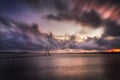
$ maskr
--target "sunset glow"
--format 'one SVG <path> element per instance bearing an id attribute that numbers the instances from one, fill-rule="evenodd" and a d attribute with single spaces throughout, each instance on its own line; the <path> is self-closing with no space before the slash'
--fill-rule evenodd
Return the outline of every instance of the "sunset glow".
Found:
<path id="1" fill-rule="evenodd" d="M 49 46 L 50 50 L 58 50 L 58 49 L 62 50 L 67 49 L 74 50 L 78 50 L 93 51 L 93 50 L 97 51 L 101 51 L 109 49 L 115 49 L 120 47 L 120 16 L 119 1 L 106 0 L 29 0 L 12 0 L 11 2 L 8 0 L 2 0 L 0 4 L 0 44 L 1 42 L 0 49 L 3 50 L 17 50 L 45 50 L 46 46 Z"/>
<path id="2" fill-rule="evenodd" d="M 120 52 L 120 49 L 109 49 L 111 50 L 107 50 L 107 52 Z"/>

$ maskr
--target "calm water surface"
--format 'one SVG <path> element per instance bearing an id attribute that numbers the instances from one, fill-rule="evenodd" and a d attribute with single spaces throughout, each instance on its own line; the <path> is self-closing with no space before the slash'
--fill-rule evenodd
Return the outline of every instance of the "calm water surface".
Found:
<path id="1" fill-rule="evenodd" d="M 120 80 L 120 55 L 118 54 L 53 54 L 50 56 L 46 56 L 36 57 L 26 58 L 12 59 L 0 60 L 0 80 Z"/>

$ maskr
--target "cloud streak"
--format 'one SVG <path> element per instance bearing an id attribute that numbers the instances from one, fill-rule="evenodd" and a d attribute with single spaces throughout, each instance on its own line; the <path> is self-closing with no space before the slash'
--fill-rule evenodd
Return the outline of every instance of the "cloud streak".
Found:
<path id="1" fill-rule="evenodd" d="M 69 0 L 69 4 L 66 11 L 62 12 L 59 12 L 55 14 L 50 14 L 46 15 L 46 19 L 58 21 L 73 21 L 77 23 L 78 24 L 80 24 L 86 27 L 86 26 L 94 29 L 102 27 L 104 28 L 104 33 L 103 35 L 104 37 L 111 36 L 115 37 L 120 36 L 119 31 L 120 33 L 120 25 L 118 24 L 117 24 L 120 18 L 119 12 L 120 14 L 119 6 L 120 2 L 116 0 L 115 1 L 109 0 L 102 1 L 100 0 L 90 0 L 92 1 L 86 0 Z"/>
<path id="2" fill-rule="evenodd" d="M 1 37 L 0 42 L 1 44 L 0 49 L 2 50 L 6 49 L 4 50 L 9 49 L 7 50 L 12 49 L 26 49 L 35 50 L 33 49 L 37 50 L 41 50 L 45 49 L 45 48 L 48 44 L 50 47 L 50 49 L 52 49 L 56 47 L 57 45 L 57 40 L 53 38 L 55 37 L 51 36 L 51 34 L 43 33 L 40 31 L 39 32 L 38 26 L 39 25 L 35 24 L 30 25 L 26 23 L 21 22 L 19 23 L 12 20 L 11 21 L 4 18 L 3 17 L 0 23 L 1 23 L 0 26 L 1 26 L 0 30 L 1 28 L 0 33 L 0 39 Z"/>
<path id="3" fill-rule="evenodd" d="M 37 12 L 38 12 L 38 14 L 45 10 L 46 11 L 52 11 L 50 12 L 45 12 L 47 13 L 43 16 L 41 16 L 46 18 L 44 19 L 51 20 L 61 22 L 63 21 L 74 22 L 78 24 L 82 25 L 83 28 L 86 27 L 92 28 L 94 30 L 98 28 L 104 28 L 104 32 L 101 38 L 95 38 L 97 37 L 92 38 L 88 37 L 87 39 L 82 42 L 79 42 L 75 41 L 76 37 L 76 35 L 72 35 L 69 40 L 66 40 L 60 41 L 54 38 L 54 34 L 50 33 L 43 33 L 41 28 L 39 27 L 38 23 L 30 24 L 23 22 L 16 21 L 8 18 L 2 17 L 0 17 L 0 41 L 1 45 L 0 46 L 0 50 L 9 50 L 13 49 L 28 50 L 45 50 L 46 46 L 50 46 L 48 47 L 52 50 L 61 49 L 77 49 L 94 50 L 92 49 L 99 50 L 103 50 L 111 48 L 119 48 L 120 42 L 119 44 L 120 38 L 120 24 L 118 24 L 118 22 L 120 18 L 120 12 L 119 7 L 120 1 L 116 0 L 90 0 L 17 0 L 19 2 L 15 2 L 17 1 L 15 0 L 11 0 L 11 2 L 7 0 L 2 0 L 0 4 L 2 3 L 4 5 L 1 5 L 0 10 L 0 15 L 3 10 L 10 12 L 11 8 L 15 9 L 16 13 L 16 5 L 24 5 Z M 13 4 L 13 6 L 10 6 L 10 8 L 7 6 L 6 2 L 10 2 L 9 5 Z M 112 39 L 108 39 L 111 37 L 112 37 Z"/>

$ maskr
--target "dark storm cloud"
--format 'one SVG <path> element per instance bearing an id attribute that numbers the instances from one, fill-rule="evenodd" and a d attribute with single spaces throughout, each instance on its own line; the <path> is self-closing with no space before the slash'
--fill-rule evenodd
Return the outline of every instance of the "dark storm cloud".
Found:
<path id="1" fill-rule="evenodd" d="M 22 31 L 20 32 L 28 33 L 26 32 L 31 32 L 36 35 L 40 35 L 41 33 L 39 30 L 39 26 L 35 23 L 30 25 L 26 23 L 20 22 L 22 23 L 16 23 L 17 27 Z"/>
<path id="2" fill-rule="evenodd" d="M 105 45 L 101 45 L 97 43 L 99 42 L 96 42 L 100 39 L 94 38 L 96 37 L 92 38 L 88 37 L 87 39 L 82 42 L 77 42 L 73 40 L 70 40 L 61 42 L 62 44 L 62 49 L 68 49 L 66 48 L 71 49 L 77 49 L 90 50 L 103 50 L 107 49 L 107 46 Z"/>
<path id="3" fill-rule="evenodd" d="M 119 39 L 120 33 L 120 25 L 118 25 L 116 21 L 113 21 L 120 18 L 119 13 L 120 15 L 119 7 L 120 1 L 118 0 L 1 0 L 0 3 L 0 14 L 5 11 L 5 12 L 9 13 L 8 14 L 12 12 L 13 14 L 14 15 L 20 11 L 19 8 L 22 8 L 24 11 L 23 5 L 28 6 L 33 10 L 37 10 L 35 11 L 42 10 L 48 10 L 50 11 L 55 10 L 55 14 L 50 14 L 46 15 L 46 18 L 49 19 L 59 21 L 74 21 L 77 23 L 84 25 L 88 25 L 88 27 L 95 28 L 95 29 L 101 27 L 101 24 L 105 30 L 103 37 L 99 38 L 100 39 L 94 38 L 89 38 L 82 42 L 78 42 L 74 41 L 75 37 L 74 35 L 72 36 L 70 36 L 70 40 L 67 40 L 59 41 L 55 39 L 52 33 L 48 34 L 49 33 L 43 33 L 39 30 L 39 26 L 35 23 L 36 24 L 29 24 L 22 22 L 15 21 L 7 18 L 1 17 L 0 18 L 0 49 L 3 50 L 21 49 L 38 50 L 43 50 L 48 46 L 51 48 L 49 49 L 54 49 L 59 48 L 64 49 L 68 48 L 73 49 L 82 49 L 91 50 L 93 49 L 100 50 L 112 48 L 119 48 L 120 46 L 120 37 Z M 113 14 L 108 17 L 107 18 L 107 19 L 102 17 L 106 16 L 106 11 Z M 115 38 L 112 40 L 107 40 L 104 38 L 109 37 L 107 36 L 111 36 Z M 111 10 L 111 8 L 114 9 L 114 10 Z M 103 12 L 99 12 L 103 10 Z M 109 9 L 110 11 L 110 12 L 108 11 Z M 108 5 L 109 3 L 109 7 Z M 105 11 L 104 9 L 105 7 Z"/>
<path id="4" fill-rule="evenodd" d="M 92 26 L 94 27 L 98 27 L 101 23 L 101 19 L 99 15 L 94 11 L 89 11 L 91 12 L 83 12 L 79 18 L 78 17 L 77 22 L 81 22 Z"/>
<path id="5" fill-rule="evenodd" d="M 32 8 L 36 10 L 41 10 L 48 9 L 46 10 L 53 9 L 54 9 L 58 11 L 65 11 L 67 7 L 67 1 L 65 0 L 22 0 L 24 1 L 20 1 L 25 4 L 26 4 Z"/>
<path id="6" fill-rule="evenodd" d="M 6 25 L 6 26 L 10 26 L 10 25 L 9 21 L 4 18 L 1 16 L 0 17 L 0 23 Z"/>
<path id="7" fill-rule="evenodd" d="M 96 43 L 100 46 L 104 46 L 104 49 L 107 49 L 105 50 L 115 48 L 120 48 L 120 37 L 116 37 L 116 38 L 111 40 L 107 40 L 103 38 L 101 38 L 97 40 L 96 39 Z"/>
<path id="8" fill-rule="evenodd" d="M 115 37 L 120 36 L 120 25 L 117 24 L 117 21 L 120 17 L 119 12 L 120 14 L 120 10 L 118 9 L 120 1 L 116 0 L 90 0 L 92 1 L 86 0 L 68 0 L 73 2 L 72 5 L 73 5 L 71 9 L 67 9 L 68 11 L 63 12 L 59 12 L 56 14 L 50 14 L 45 17 L 50 20 L 63 21 L 74 21 L 79 24 L 82 24 L 83 26 L 88 25 L 87 27 L 96 28 L 103 27 L 105 29 L 103 35 L 104 36 L 111 36 Z M 100 11 L 103 10 L 103 12 L 101 13 L 98 12 Z M 108 16 L 107 18 L 106 17 L 107 16 L 109 15 L 109 18 Z M 69 2 L 68 2 L 69 4 L 71 3 Z M 67 7 L 70 8 L 70 6 Z M 103 17 L 105 16 L 105 17 L 104 19 Z M 111 14 L 110 16 L 109 14 Z"/>
<path id="9" fill-rule="evenodd" d="M 103 4 L 110 3 L 116 5 L 118 5 L 119 7 L 120 1 L 120 0 L 99 0 L 99 2 L 98 0 L 99 4 Z"/>
<path id="10" fill-rule="evenodd" d="M 46 46 L 49 46 L 49 49 L 55 50 L 56 49 L 76 49 L 93 50 L 104 50 L 114 48 L 119 48 L 120 46 L 119 47 L 120 42 L 118 41 L 120 41 L 120 37 L 117 37 L 112 40 L 106 40 L 105 37 L 99 38 L 99 39 L 95 37 L 93 38 L 88 37 L 85 41 L 81 42 L 77 42 L 75 41 L 76 37 L 75 35 L 70 36 L 69 40 L 57 41 L 59 40 L 55 39 L 53 34 L 52 33 L 46 34 L 48 33 L 43 33 L 40 31 L 39 30 L 39 26 L 36 24 L 29 24 L 21 22 L 17 22 L 13 20 L 6 18 L 2 17 L 2 21 L 1 19 L 0 24 L 1 22 L 0 27 L 1 25 L 0 30 L 0 50 L 12 50 L 16 49 L 23 50 L 45 50 Z M 7 20 L 7 23 L 4 23 L 3 20 L 6 22 Z M 9 26 L 7 25 L 5 24 L 9 24 Z M 110 36 L 110 33 L 109 34 Z"/>
<path id="11" fill-rule="evenodd" d="M 88 37 L 85 41 L 81 42 L 76 42 L 69 40 L 71 41 L 65 42 L 63 43 L 67 43 L 63 46 L 66 46 L 70 49 L 78 49 L 91 50 L 106 50 L 116 48 L 120 48 L 120 37 L 116 37 L 116 38 L 111 40 L 107 40 L 104 38 L 98 38 L 100 39 L 93 37 L 95 38 L 92 38 Z"/>
<path id="12" fill-rule="evenodd" d="M 57 10 L 61 11 L 65 11 L 67 7 L 67 5 L 66 0 L 54 0 L 54 6 L 55 6 Z"/>
<path id="13" fill-rule="evenodd" d="M 77 49 L 90 50 L 106 50 L 114 48 L 120 48 L 120 37 L 118 37 L 112 40 L 107 40 L 104 38 L 99 38 L 99 39 L 95 37 L 93 38 L 88 37 L 85 41 L 81 42 L 76 42 L 72 40 L 65 41 L 61 42 L 62 46 L 61 48 L 64 49 Z"/>
<path id="14" fill-rule="evenodd" d="M 76 21 L 76 23 L 81 23 L 82 24 L 89 25 L 95 28 L 99 27 L 99 26 L 102 22 L 101 18 L 100 17 L 96 12 L 92 10 L 93 11 L 87 12 L 80 13 L 82 14 L 80 15 L 71 14 L 67 13 L 69 14 L 61 13 L 57 15 L 54 15 L 50 14 L 52 15 L 47 15 L 47 17 L 45 18 L 50 19 L 61 21 L 65 20 L 72 21 Z"/>
<path id="15" fill-rule="evenodd" d="M 29 32 L 29 31 L 35 34 L 35 35 L 39 34 L 38 35 L 41 33 L 38 28 L 38 25 L 34 23 L 34 24 L 29 25 L 29 24 L 23 22 L 19 22 L 19 23 L 11 19 L 2 17 L 1 15 L 0 18 L 0 23 L 6 26 L 7 27 L 14 28 L 18 29 L 17 28 L 22 32 Z M 12 26 L 13 24 L 14 26 L 15 27 Z"/>
<path id="16" fill-rule="evenodd" d="M 17 2 L 21 3 L 19 2 L 23 3 L 27 3 L 31 5 L 34 5 L 34 8 L 36 5 L 36 7 L 40 6 L 38 7 L 46 5 L 44 6 L 49 7 L 51 6 L 46 6 L 50 4 L 51 5 L 55 5 L 55 7 L 57 7 L 59 9 L 63 9 L 64 8 L 65 10 L 65 7 L 64 7 L 66 4 L 65 5 L 66 1 L 68 5 L 70 2 L 73 2 L 74 5 L 74 2 L 78 4 L 81 4 L 82 2 L 82 6 L 83 5 L 87 3 L 89 6 L 92 2 L 94 5 L 94 3 L 103 5 L 101 4 L 111 4 L 116 5 L 120 4 L 120 1 L 118 0 L 10 0 L 12 1 L 6 0 L 0 0 L 5 3 L 6 2 L 17 3 Z M 81 5 L 77 5 L 75 6 L 79 6 Z"/>
<path id="17" fill-rule="evenodd" d="M 105 22 L 106 28 L 105 26 L 105 31 L 104 35 L 107 36 L 111 36 L 115 37 L 120 36 L 120 25 L 117 24 L 117 22 L 109 20 L 106 20 Z"/>
<path id="18" fill-rule="evenodd" d="M 72 14 L 59 13 L 58 15 L 53 15 L 51 14 L 46 16 L 47 19 L 50 19 L 60 21 L 66 21 L 64 20 L 68 21 L 71 21 L 76 20 L 77 16 L 76 16 Z"/>
<path id="19" fill-rule="evenodd" d="M 107 10 L 111 10 L 109 13 L 112 15 L 107 14 L 109 15 L 108 19 L 109 17 L 110 21 L 112 19 L 118 19 L 120 17 L 119 15 L 120 11 L 118 10 L 118 6 L 120 6 L 116 4 L 115 6 L 115 3 L 120 3 L 120 1 L 114 0 L 116 1 L 108 0 L 90 0 L 92 1 L 88 0 L 69 0 L 68 3 L 70 5 L 67 5 L 67 9 L 66 11 L 66 6 L 64 12 L 59 12 L 55 14 L 49 14 L 45 17 L 48 19 L 60 21 L 76 21 L 74 22 L 79 23 L 85 25 L 90 25 L 87 27 L 96 28 L 97 28 L 104 23 L 104 21 L 103 17 L 105 17 L 107 15 L 106 12 Z M 100 11 L 103 10 L 103 11 L 101 14 Z M 108 25 L 106 24 L 105 24 L 106 26 Z M 115 9 L 113 10 L 110 9 Z M 108 5 L 109 3 L 109 7 Z M 54 7 L 56 7 L 55 5 Z M 118 12 L 115 12 L 116 11 Z"/>
<path id="20" fill-rule="evenodd" d="M 12 50 L 16 49 L 25 50 L 44 50 L 48 44 L 50 48 L 48 49 L 56 49 L 58 45 L 58 41 L 52 36 L 52 33 L 48 34 L 46 33 L 42 33 L 41 30 L 40 32 L 38 28 L 39 28 L 37 24 L 29 24 L 22 22 L 16 22 L 16 21 L 1 17 L 3 18 L 0 21 L 1 24 L 0 25 L 0 50 Z M 5 23 L 6 22 L 8 23 Z M 8 24 L 10 25 L 7 25 Z"/>
<path id="21" fill-rule="evenodd" d="M 117 38 L 113 39 L 115 40 L 112 40 L 110 44 L 111 44 L 111 47 L 109 48 L 120 48 L 120 37 Z"/>
<path id="22" fill-rule="evenodd" d="M 84 49 L 86 50 L 99 49 L 99 50 L 104 49 L 97 44 L 96 43 L 97 39 L 95 38 L 89 38 L 83 42 L 78 43 L 80 42 L 73 41 L 76 39 L 75 35 L 70 36 L 70 39 L 66 41 L 67 40 L 59 41 L 56 39 L 55 39 L 53 34 L 52 33 L 46 34 L 48 33 L 41 33 L 43 32 L 39 31 L 38 26 L 37 24 L 29 24 L 21 22 L 17 22 L 13 20 L 7 18 L 3 18 L 3 20 L 8 22 L 7 24 L 9 23 L 9 26 L 7 25 L 3 22 L 1 20 L 0 29 L 0 50 L 12 50 L 16 49 L 21 50 L 45 50 L 46 46 L 49 46 L 49 49 L 53 49 L 51 50 L 58 49 Z"/>

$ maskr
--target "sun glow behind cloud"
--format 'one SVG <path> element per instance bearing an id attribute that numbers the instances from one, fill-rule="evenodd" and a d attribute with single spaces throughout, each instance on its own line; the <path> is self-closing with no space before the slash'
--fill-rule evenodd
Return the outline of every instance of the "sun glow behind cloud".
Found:
<path id="1" fill-rule="evenodd" d="M 92 37 L 101 38 L 103 33 L 104 33 L 104 28 L 93 29 L 88 27 L 84 28 L 83 27 L 85 26 L 80 27 L 82 28 L 80 31 L 75 34 L 78 38 L 81 38 L 86 39 L 88 37 Z"/>
<path id="2" fill-rule="evenodd" d="M 77 38 L 74 40 L 80 42 L 85 40 L 86 39 L 88 38 L 86 37 L 92 37 L 101 38 L 101 37 L 104 32 L 104 28 L 101 28 L 101 27 L 97 29 L 93 29 L 85 26 L 84 25 L 76 24 L 73 22 L 56 22 L 52 21 L 54 22 L 48 22 L 49 25 L 43 25 L 46 26 L 53 26 L 46 29 L 47 32 L 52 32 L 55 36 L 56 39 L 63 40 L 69 40 L 69 38 L 72 34 L 73 35 Z"/>
<path id="3" fill-rule="evenodd" d="M 6 0 L 2 0 L 0 4 L 4 4 L 5 5 L 0 5 L 0 35 L 1 49 L 31 49 L 36 49 L 36 48 L 41 50 L 45 49 L 46 45 L 50 45 L 50 49 L 79 49 L 93 50 L 97 50 L 115 48 L 119 48 L 120 46 L 120 17 L 119 12 L 120 14 L 119 5 L 119 1 L 105 0 L 75 0 L 23 0 L 10 0 L 12 1 Z M 23 47 L 17 47 L 18 44 L 22 46 Z M 36 26 L 32 25 L 34 24 L 38 25 Z M 8 46 L 7 48 L 5 47 Z"/>

